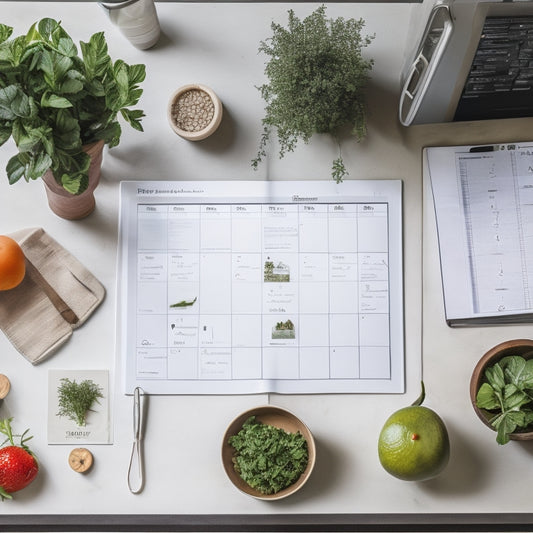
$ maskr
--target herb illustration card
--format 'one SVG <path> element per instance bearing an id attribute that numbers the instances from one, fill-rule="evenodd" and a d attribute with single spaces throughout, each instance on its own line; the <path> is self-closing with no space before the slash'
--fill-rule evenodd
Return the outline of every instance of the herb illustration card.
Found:
<path id="1" fill-rule="evenodd" d="M 111 444 L 109 405 L 109 376 L 107 370 L 50 370 L 48 378 L 48 444 L 80 444 L 84 443 L 101 444 Z"/>

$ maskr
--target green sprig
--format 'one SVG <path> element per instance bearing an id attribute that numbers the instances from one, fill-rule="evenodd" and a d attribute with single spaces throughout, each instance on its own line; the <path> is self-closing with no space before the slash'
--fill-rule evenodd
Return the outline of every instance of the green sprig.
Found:
<path id="1" fill-rule="evenodd" d="M 59 410 L 56 416 L 65 417 L 75 422 L 79 426 L 85 426 L 87 413 L 92 410 L 93 405 L 99 398 L 103 398 L 102 388 L 91 380 L 84 380 L 78 384 L 75 380 L 71 380 L 67 378 L 62 378 L 60 386 L 58 388 L 58 398 Z"/>
<path id="2" fill-rule="evenodd" d="M 14 439 L 15 435 L 12 430 L 11 424 L 13 417 L 9 418 L 0 420 L 0 433 L 6 436 L 6 439 L 0 444 L 0 448 L 1 447 L 8 443 L 12 446 L 19 446 L 25 450 L 33 455 L 26 443 L 34 437 L 32 436 L 28 436 L 29 429 L 26 429 L 20 436 L 19 444 L 16 444 Z"/>

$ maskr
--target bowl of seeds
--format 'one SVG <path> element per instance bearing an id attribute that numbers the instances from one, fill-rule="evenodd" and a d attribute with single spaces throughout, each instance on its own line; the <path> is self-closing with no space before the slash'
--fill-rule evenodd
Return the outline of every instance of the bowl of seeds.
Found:
<path id="1" fill-rule="evenodd" d="M 193 141 L 196 141 L 204 139 L 213 133 L 218 127 L 221 121 L 223 108 L 220 100 L 213 90 L 206 86 L 199 84 L 189 84 L 179 88 L 174 92 L 169 101 L 167 113 L 170 125 L 174 132 L 183 138 Z"/>

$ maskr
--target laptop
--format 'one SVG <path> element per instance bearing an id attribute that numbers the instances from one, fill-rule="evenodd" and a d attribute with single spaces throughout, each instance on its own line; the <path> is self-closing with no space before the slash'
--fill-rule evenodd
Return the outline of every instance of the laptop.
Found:
<path id="1" fill-rule="evenodd" d="M 415 46 L 408 57 L 402 74 L 399 119 L 403 125 L 525 117 L 533 116 L 533 0 L 496 1 L 484 0 L 443 0 L 432 5 L 424 28 Z"/>

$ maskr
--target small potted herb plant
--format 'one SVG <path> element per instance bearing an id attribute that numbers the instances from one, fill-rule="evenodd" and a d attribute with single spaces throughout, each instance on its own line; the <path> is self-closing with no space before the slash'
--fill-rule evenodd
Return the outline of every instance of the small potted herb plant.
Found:
<path id="1" fill-rule="evenodd" d="M 288 28 L 272 22 L 272 37 L 260 43 L 259 50 L 268 57 L 265 70 L 268 81 L 259 87 L 262 96 L 266 103 L 265 116 L 262 121 L 264 127 L 257 156 L 251 163 L 255 169 L 265 156 L 272 129 L 277 130 L 280 158 L 294 149 L 299 140 L 308 143 L 314 134 L 329 134 L 336 140 L 339 148 L 339 155 L 332 164 L 332 176 L 338 183 L 348 174 L 340 150 L 340 133 L 347 127 L 358 141 L 366 135 L 366 121 L 364 92 L 374 60 L 364 58 L 361 50 L 372 42 L 373 36 L 362 36 L 364 20 L 326 19 L 326 8 L 322 5 L 302 21 L 290 9 L 288 13 Z"/>
<path id="2" fill-rule="evenodd" d="M 512 440 L 533 440 L 533 340 L 527 339 L 517 339 L 500 343 L 484 354 L 475 367 L 470 382 L 470 396 L 474 410 L 482 422 L 496 432 L 496 441 L 501 445 L 505 444 Z"/>
<path id="3" fill-rule="evenodd" d="M 0 146 L 12 137 L 19 151 L 8 161 L 6 171 L 11 185 L 23 177 L 28 181 L 48 176 L 45 182 L 54 190 L 67 198 L 79 196 L 90 189 L 88 197 L 89 206 L 83 204 L 80 209 L 90 212 L 94 208 L 93 185 L 89 184 L 90 170 L 94 170 L 96 184 L 99 178 L 102 149 L 106 143 L 110 148 L 118 145 L 121 135 L 119 116 L 134 129 L 142 131 L 141 119 L 144 115 L 142 110 L 129 108 L 137 104 L 142 94 L 139 84 L 145 79 L 145 65 L 128 65 L 123 60 L 111 61 L 103 32 L 96 33 L 86 42 L 80 42 L 81 56 L 72 39 L 57 20 L 46 18 L 31 26 L 27 34 L 12 38 L 13 28 L 0 23 Z M 66 218 L 80 218 L 89 212 L 61 212 L 62 207 L 50 201 L 50 206 L 57 214 Z M 91 169 L 91 156 L 97 162 Z"/>

